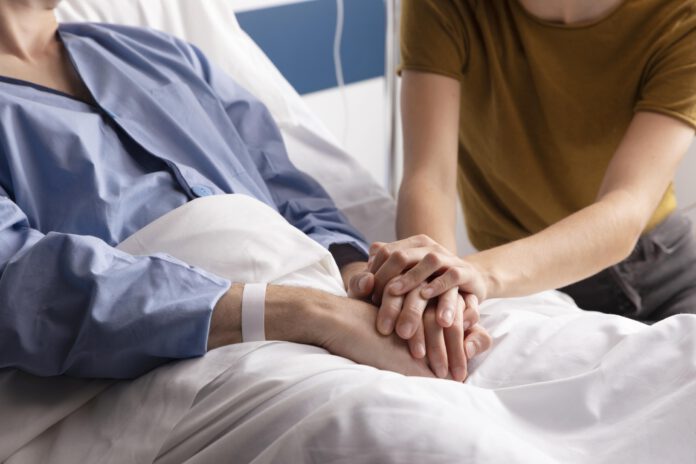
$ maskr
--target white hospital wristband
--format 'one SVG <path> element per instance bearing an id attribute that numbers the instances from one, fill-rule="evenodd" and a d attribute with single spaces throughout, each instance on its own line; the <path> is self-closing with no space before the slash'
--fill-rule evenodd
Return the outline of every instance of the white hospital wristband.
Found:
<path id="1" fill-rule="evenodd" d="M 265 312 L 265 297 L 267 284 L 263 283 L 248 283 L 244 286 L 242 298 L 241 320 L 242 330 L 242 342 L 265 341 L 265 326 L 264 322 Z"/>

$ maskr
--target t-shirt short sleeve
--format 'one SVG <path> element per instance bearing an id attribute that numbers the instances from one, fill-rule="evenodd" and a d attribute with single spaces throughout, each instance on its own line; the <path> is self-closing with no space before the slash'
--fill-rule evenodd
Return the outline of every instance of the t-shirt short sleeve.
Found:
<path id="1" fill-rule="evenodd" d="M 690 18 L 674 29 L 673 40 L 656 53 L 648 65 L 635 109 L 637 111 L 652 111 L 666 114 L 681 120 L 696 128 L 696 15 L 692 14 Z"/>
<path id="2" fill-rule="evenodd" d="M 461 80 L 466 63 L 467 53 L 466 34 L 462 8 L 463 0 L 403 0 L 402 5 L 401 38 L 401 64 L 399 68 L 399 73 L 403 70 L 412 70 L 439 74 Z"/>

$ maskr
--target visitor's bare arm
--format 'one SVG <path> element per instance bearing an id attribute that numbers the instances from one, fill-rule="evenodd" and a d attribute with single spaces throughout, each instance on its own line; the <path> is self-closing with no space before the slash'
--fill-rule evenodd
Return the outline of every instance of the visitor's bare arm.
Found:
<path id="1" fill-rule="evenodd" d="M 590 276 L 622 260 L 631 252 L 672 179 L 678 165 L 693 139 L 694 129 L 678 119 L 658 113 L 639 112 L 635 116 L 609 165 L 595 202 L 534 235 L 505 245 L 468 256 L 458 257 L 448 253 L 447 247 L 437 243 L 440 236 L 452 240 L 444 231 L 455 233 L 449 219 L 450 203 L 438 204 L 439 196 L 431 197 L 407 195 L 401 197 L 400 212 L 428 210 L 435 213 L 427 218 L 427 228 L 418 214 L 400 214 L 399 222 L 402 241 L 373 248 L 372 271 L 376 273 L 375 288 L 378 293 L 391 281 L 393 295 L 400 295 L 416 287 L 435 274 L 442 274 L 422 289 L 422 297 L 429 298 L 456 287 L 463 292 L 476 294 L 480 299 L 523 295 L 564 286 Z M 411 131 L 413 156 L 406 158 L 406 172 L 420 172 L 419 176 L 428 178 L 417 182 L 443 183 L 435 174 L 452 168 L 457 150 L 441 141 L 442 136 L 454 144 L 457 129 L 443 130 L 451 124 L 439 124 L 435 136 L 426 134 L 430 125 L 412 121 Z M 451 104 L 451 96 L 447 96 L 459 84 L 456 80 L 430 74 L 405 72 L 403 82 L 405 98 L 412 93 L 428 99 L 430 106 L 437 108 Z M 430 151 L 421 140 L 436 140 L 445 148 Z M 398 291 L 392 279 L 406 270 L 406 274 L 398 280 L 402 285 Z M 454 188 L 455 179 L 447 179 L 449 192 Z M 401 189 L 407 191 L 413 187 L 405 186 Z M 405 125 L 410 119 L 405 114 Z"/>

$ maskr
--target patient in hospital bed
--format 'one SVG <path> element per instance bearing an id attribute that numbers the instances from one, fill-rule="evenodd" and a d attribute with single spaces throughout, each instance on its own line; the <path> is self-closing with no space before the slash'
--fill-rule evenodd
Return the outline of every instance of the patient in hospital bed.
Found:
<path id="1" fill-rule="evenodd" d="M 443 346 L 428 346 L 427 358 L 417 357 L 416 347 L 375 331 L 376 308 L 367 302 L 372 276 L 364 287 L 366 244 L 318 184 L 292 166 L 270 114 L 256 99 L 216 69 L 194 46 L 155 31 L 100 24 L 55 24 L 51 0 L 7 0 L 0 3 L 0 125 L 0 425 L 0 461 L 12 463 L 52 462 L 263 463 L 340 462 L 362 463 L 465 462 L 498 463 L 612 463 L 695 462 L 696 316 L 676 316 L 651 326 L 616 316 L 583 311 L 554 291 L 527 298 L 490 301 L 481 305 L 481 323 L 445 347 L 450 376 L 467 384 L 431 378 L 440 367 L 430 357 Z M 242 286 L 236 282 L 266 282 L 265 342 L 240 343 Z M 461 304 L 460 320 L 476 321 L 475 309 Z M 467 360 L 463 342 L 473 341 L 480 355 Z M 134 378 L 127 381 L 95 380 L 91 377 Z"/>
<path id="2" fill-rule="evenodd" d="M 441 337 L 426 364 L 425 346 L 413 347 L 415 359 L 397 338 L 382 337 L 374 330 L 375 307 L 342 292 L 352 282 L 352 296 L 369 297 L 372 276 L 365 272 L 366 243 L 340 213 L 320 185 L 289 163 L 280 134 L 265 106 L 213 66 L 198 49 L 162 33 L 113 25 L 65 24 L 58 27 L 52 9 L 56 1 L 1 3 L 0 62 L 0 218 L 0 330 L 3 334 L 0 367 L 17 367 L 33 374 L 118 378 L 136 377 L 168 361 L 204 355 L 210 349 L 242 341 L 241 324 L 242 284 L 246 282 L 270 282 L 265 299 L 266 338 L 315 344 L 355 361 L 408 374 L 466 377 L 465 340 L 475 347 L 468 358 L 486 349 L 491 340 L 477 322 L 476 308 L 459 307 L 457 322 L 460 328 L 465 316 L 473 327 L 445 345 L 438 322 L 431 321 L 432 338 Z M 271 231 L 278 235 L 264 249 L 271 261 L 290 249 L 299 261 L 309 262 L 314 248 L 338 282 L 334 295 L 310 288 L 317 279 L 293 280 L 258 272 L 260 258 L 245 262 L 242 251 Z M 157 243 L 147 250 L 126 254 L 118 244 L 153 221 L 186 205 L 186 211 L 196 210 L 206 197 L 217 198 L 196 221 L 186 220 L 169 227 L 194 251 L 183 257 L 181 244 L 167 249 Z M 254 226 L 233 242 L 220 232 L 202 242 L 200 230 L 222 219 Z M 270 254 L 270 246 L 282 243 L 283 226 L 289 223 L 311 239 Z M 223 256 L 223 247 L 233 252 L 222 269 L 201 258 L 206 249 Z M 253 222 L 256 208 L 277 219 L 271 224 Z M 223 198 L 231 194 L 258 200 L 238 212 L 239 199 Z"/>

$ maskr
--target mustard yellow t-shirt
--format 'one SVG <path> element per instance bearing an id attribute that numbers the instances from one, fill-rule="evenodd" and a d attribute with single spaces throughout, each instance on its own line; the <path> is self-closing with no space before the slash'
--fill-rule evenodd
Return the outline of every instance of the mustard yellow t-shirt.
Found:
<path id="1" fill-rule="evenodd" d="M 666 114 L 696 127 L 696 0 L 627 0 L 603 17 L 585 24 L 565 25 L 544 21 L 530 14 L 517 0 L 403 0 L 401 69 L 435 73 L 455 78 L 461 82 L 461 125 L 459 137 L 458 184 L 470 239 L 479 250 L 493 247 L 537 232 L 595 201 L 607 167 L 636 111 L 652 111 Z M 647 228 L 657 225 L 677 206 L 673 186 L 669 187 Z"/>

